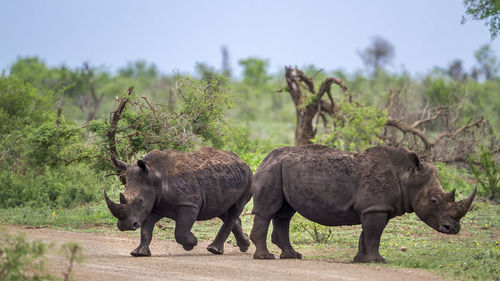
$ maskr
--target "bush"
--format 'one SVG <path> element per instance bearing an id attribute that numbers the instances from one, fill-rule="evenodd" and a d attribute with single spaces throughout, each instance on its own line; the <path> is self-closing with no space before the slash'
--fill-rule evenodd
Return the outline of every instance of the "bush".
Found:
<path id="1" fill-rule="evenodd" d="M 13 235 L 8 233 L 4 230 L 0 230 L 0 280 L 55 280 L 55 277 L 47 273 L 46 272 L 44 267 L 45 261 L 45 254 L 47 249 L 46 245 L 38 241 L 30 242 L 26 241 L 25 237 L 20 235 Z"/>
<path id="2" fill-rule="evenodd" d="M 292 236 L 292 239 L 298 243 L 305 243 L 303 244 L 312 243 L 320 243 L 327 244 L 333 236 L 334 232 L 334 228 L 329 226 L 325 226 L 314 222 L 307 219 L 298 214 L 296 214 L 292 220 L 290 226 L 290 232 Z M 304 234 L 308 234 L 305 237 Z"/>
<path id="3" fill-rule="evenodd" d="M 339 112 L 337 113 L 339 117 L 334 121 L 335 127 L 331 129 L 331 132 L 327 132 L 313 140 L 312 142 L 324 144 L 342 150 L 354 152 L 363 150 L 376 144 L 381 142 L 377 135 L 381 133 L 386 122 L 386 114 L 373 106 L 362 106 L 352 103 L 340 101 L 338 103 Z"/>
<path id="4" fill-rule="evenodd" d="M 493 159 L 493 155 L 491 151 L 483 148 L 480 155 L 478 159 L 472 156 L 469 157 L 468 162 L 473 173 L 476 179 L 482 188 L 483 189 L 483 193 L 491 199 L 496 200 L 500 199 L 500 167 Z M 478 165 L 476 166 L 475 162 L 478 162 Z"/>
<path id="5" fill-rule="evenodd" d="M 456 188 L 457 194 L 463 193 L 468 196 L 468 194 L 472 191 L 473 187 L 471 183 L 472 177 L 466 169 L 461 168 L 451 165 L 446 164 L 441 162 L 438 162 L 435 164 L 440 176 L 440 183 L 444 190 L 448 192 L 455 188 Z"/>
<path id="6" fill-rule="evenodd" d="M 0 280 L 58 280 L 60 279 L 48 273 L 45 267 L 46 258 L 45 255 L 48 249 L 52 248 L 51 244 L 49 246 L 39 241 L 35 241 L 31 242 L 27 241 L 24 235 L 16 235 L 8 233 L 5 229 L 0 229 Z M 64 276 L 64 280 L 70 280 L 74 262 L 81 262 L 83 259 L 81 245 L 69 242 L 62 245 L 61 250 L 68 260 L 68 266 Z"/>
<path id="7" fill-rule="evenodd" d="M 37 169 L 33 169 L 22 172 L 15 172 L 7 170 L 0 171 L 0 200 L 0 205 L 3 208 L 21 206 L 29 206 L 40 207 L 44 206 L 59 207 L 71 207 L 97 200 L 102 198 L 102 191 L 104 188 L 114 184 L 113 179 L 106 177 L 104 173 L 95 172 L 87 164 L 72 164 L 74 165 L 56 167 L 44 166 Z"/>

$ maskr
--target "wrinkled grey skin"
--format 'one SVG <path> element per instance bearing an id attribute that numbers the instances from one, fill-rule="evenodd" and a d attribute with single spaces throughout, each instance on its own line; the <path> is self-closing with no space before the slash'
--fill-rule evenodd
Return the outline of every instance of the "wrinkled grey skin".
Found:
<path id="1" fill-rule="evenodd" d="M 105 191 L 105 197 L 108 207 L 113 215 L 118 219 L 117 225 L 120 231 L 141 229 L 141 241 L 139 246 L 131 252 L 131 256 L 151 256 L 149 247 L 155 223 L 163 217 L 167 217 L 175 221 L 175 240 L 187 250 L 191 250 L 197 243 L 197 239 L 190 230 L 195 221 L 211 219 L 215 217 L 222 219 L 223 223 L 214 241 L 208 246 L 207 250 L 215 254 L 223 254 L 224 243 L 231 231 L 235 236 L 237 244 L 242 252 L 246 251 L 250 244 L 247 234 L 243 232 L 239 216 L 244 207 L 251 197 L 252 173 L 248 165 L 232 153 L 208 148 L 203 148 L 198 151 L 189 153 L 179 152 L 171 150 L 163 151 L 154 150 L 148 154 L 134 165 L 129 165 L 117 159 L 112 159 L 116 167 L 123 171 L 126 177 L 126 190 L 120 194 L 120 204 L 116 203 L 109 199 Z"/>
<path id="2" fill-rule="evenodd" d="M 459 202 L 454 201 L 455 189 L 447 194 L 441 186 L 438 173 L 433 163 L 427 160 L 419 158 L 415 153 L 402 148 L 375 147 L 360 153 L 349 153 L 318 145 L 295 147 L 284 147 L 273 150 L 263 161 L 254 175 L 253 197 L 255 218 L 250 238 L 256 246 L 255 259 L 270 259 L 275 257 L 267 249 L 266 240 L 269 223 L 273 222 L 272 242 L 282 249 L 281 258 L 302 258 L 301 254 L 294 250 L 289 239 L 289 223 L 295 212 L 314 222 L 329 226 L 351 225 L 362 224 L 362 230 L 359 240 L 359 248 L 353 262 L 386 262 L 379 252 L 380 237 L 389 219 L 408 213 L 415 212 L 419 218 L 431 227 L 443 233 L 456 234 L 460 229 L 460 219 L 468 211 L 475 196 L 476 190 L 467 198 Z"/>

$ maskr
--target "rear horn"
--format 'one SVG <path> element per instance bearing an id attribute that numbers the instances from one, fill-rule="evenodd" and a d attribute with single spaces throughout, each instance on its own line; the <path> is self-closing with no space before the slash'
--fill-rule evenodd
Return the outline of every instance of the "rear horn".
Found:
<path id="1" fill-rule="evenodd" d="M 477 187 L 476 185 L 472 193 L 466 198 L 456 203 L 457 209 L 457 214 L 459 218 L 463 217 L 468 212 L 473 201 L 476 195 L 477 191 Z"/>

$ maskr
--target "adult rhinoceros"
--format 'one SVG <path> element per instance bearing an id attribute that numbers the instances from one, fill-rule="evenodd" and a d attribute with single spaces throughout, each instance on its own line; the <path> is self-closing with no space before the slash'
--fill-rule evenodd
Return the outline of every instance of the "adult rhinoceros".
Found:
<path id="1" fill-rule="evenodd" d="M 301 254 L 294 250 L 289 239 L 289 222 L 296 211 L 308 219 L 327 226 L 351 225 L 362 224 L 362 230 L 359 240 L 359 248 L 353 262 L 386 262 L 379 252 L 380 237 L 389 219 L 408 213 L 415 212 L 419 218 L 435 230 L 450 234 L 457 234 L 460 229 L 460 220 L 467 212 L 476 194 L 476 188 L 468 198 L 458 202 L 454 201 L 455 190 L 447 193 L 441 188 L 438 172 L 432 162 L 418 157 L 415 153 L 402 148 L 395 148 L 378 146 L 359 153 L 349 153 L 318 145 L 295 147 L 284 147 L 273 150 L 263 161 L 254 175 L 254 223 L 250 238 L 256 246 L 255 259 L 269 259 L 275 257 L 267 250 L 266 237 L 270 221 L 273 220 L 272 242 L 282 249 L 281 258 L 301 258 Z"/>
<path id="2" fill-rule="evenodd" d="M 131 252 L 131 256 L 151 256 L 149 245 L 151 241 L 154 224 L 163 217 L 167 217 L 175 221 L 175 240 L 187 250 L 191 250 L 197 243 L 197 239 L 190 231 L 196 220 L 206 220 L 216 217 L 222 218 L 223 223 L 214 241 L 208 246 L 207 250 L 215 254 L 222 254 L 224 243 L 231 231 L 235 236 L 237 244 L 242 252 L 246 251 L 250 244 L 248 237 L 243 231 L 239 217 L 245 205 L 251 197 L 252 173 L 248 165 L 231 152 L 226 152 L 208 148 L 203 148 L 199 151 L 188 153 L 171 150 L 162 151 L 154 150 L 145 156 L 134 165 L 129 165 L 117 159 L 112 159 L 116 167 L 124 172 L 126 179 L 126 188 L 124 193 L 120 193 L 120 204 L 114 202 L 104 193 L 107 205 L 112 214 L 118 219 L 117 227 L 122 231 L 141 229 L 141 238 L 140 245 Z"/>

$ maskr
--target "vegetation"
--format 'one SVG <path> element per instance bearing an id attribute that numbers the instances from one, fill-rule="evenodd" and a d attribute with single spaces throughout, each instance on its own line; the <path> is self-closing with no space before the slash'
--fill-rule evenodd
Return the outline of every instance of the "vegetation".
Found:
<path id="1" fill-rule="evenodd" d="M 320 143 L 343 150 L 358 151 L 377 144 L 385 144 L 408 147 L 433 158 L 440 172 L 442 185 L 447 191 L 456 188 L 458 196 L 469 194 L 476 183 L 480 186 L 481 199 L 463 221 L 463 235 L 444 236 L 434 232 L 411 215 L 391 221 L 383 237 L 382 253 L 392 265 L 432 269 L 458 279 L 488 279 L 498 275 L 498 233 L 500 229 L 498 218 L 499 182 L 500 83 L 498 59 L 487 44 L 475 52 L 476 64 L 470 71 L 463 69 L 459 60 L 446 67 L 436 69 L 420 77 L 412 77 L 407 73 L 388 73 L 384 67 L 394 54 L 393 46 L 378 37 L 362 54 L 367 72 L 346 73 L 340 70 L 325 71 L 311 65 L 293 69 L 289 67 L 282 73 L 268 73 L 269 61 L 253 57 L 239 61 L 243 71 L 241 78 L 231 78 L 227 66 L 221 70 L 200 63 L 194 76 L 179 73 L 171 75 L 160 74 L 155 65 L 141 61 L 129 63 L 115 74 L 84 63 L 81 68 L 49 67 L 37 57 L 21 58 L 0 76 L 0 223 L 42 226 L 80 230 L 116 232 L 115 221 L 101 197 L 104 187 L 115 197 L 123 188 L 109 159 L 113 155 L 125 161 L 134 161 L 153 149 L 192 150 L 204 145 L 233 151 L 256 170 L 263 158 L 276 146 L 296 144 L 302 113 L 306 114 L 307 126 L 300 143 Z M 296 215 L 291 225 L 293 242 L 308 257 L 350 261 L 354 255 L 359 234 L 359 226 L 330 228 L 312 223 Z M 19 242 L 29 264 L 36 265 L 46 251 L 45 246 Z M 217 219 L 195 225 L 194 231 L 200 239 L 213 239 Z M 162 219 L 157 237 L 172 239 L 173 222 Z M 70 264 L 78 259 L 78 246 L 66 247 Z M 243 216 L 244 226 L 248 232 L 252 223 L 249 204 Z M 9 275 L 22 272 L 22 265 L 10 266 Z M 27 270 L 35 275 L 37 267 Z"/>
<path id="2" fill-rule="evenodd" d="M 1 227 L 0 232 L 0 280 L 58 280 L 57 277 L 47 272 L 45 266 L 46 260 L 45 255 L 48 249 L 53 248 L 53 245 L 47 245 L 39 241 L 29 242 L 24 235 L 18 235 L 10 233 Z M 63 277 L 65 281 L 70 280 L 71 275 L 74 262 L 82 262 L 81 246 L 74 243 L 66 243 L 61 246 L 61 250 L 67 255 L 68 261 L 68 267 Z"/>
<path id="3" fill-rule="evenodd" d="M 465 23 L 468 19 L 479 20 L 485 20 L 485 25 L 489 27 L 490 34 L 492 39 L 496 38 L 500 29 L 500 2 L 493 0 L 494 1 L 486 0 L 463 0 L 466 7 L 466 16 L 462 16 L 462 23 Z"/>
<path id="4" fill-rule="evenodd" d="M 492 199 L 497 199 L 500 195 L 500 166 L 494 161 L 492 156 L 492 152 L 484 148 L 479 156 L 479 160 L 474 160 L 472 156 L 469 159 L 469 164 L 477 182 L 481 185 L 485 195 Z M 474 164 L 474 162 L 479 162 L 479 165 Z"/>

